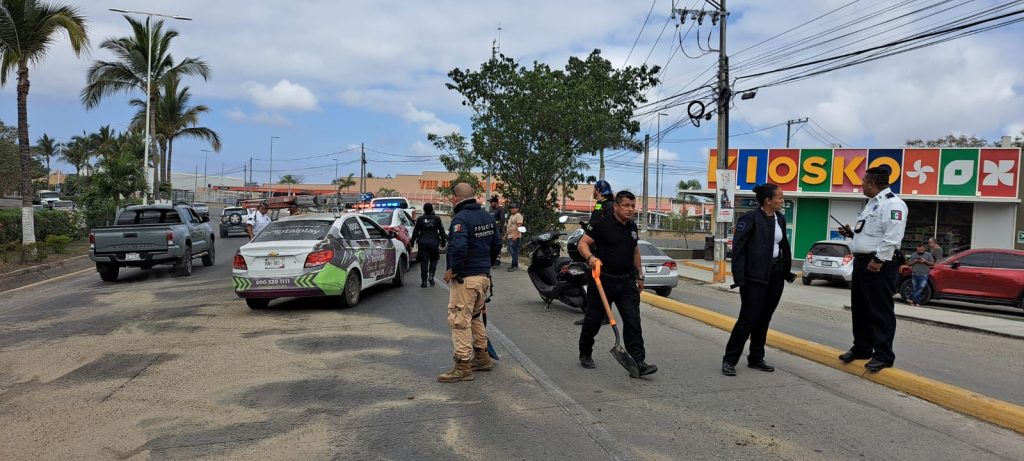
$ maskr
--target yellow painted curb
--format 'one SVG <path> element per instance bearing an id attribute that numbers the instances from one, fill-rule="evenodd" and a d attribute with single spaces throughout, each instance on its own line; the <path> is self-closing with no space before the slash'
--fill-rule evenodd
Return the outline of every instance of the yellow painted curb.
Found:
<path id="1" fill-rule="evenodd" d="M 687 261 L 682 261 L 682 264 L 686 265 L 686 266 L 694 268 L 711 272 L 715 272 L 714 271 L 713 267 L 709 267 Z M 727 271 L 726 274 L 731 277 L 732 273 Z"/>
<path id="2" fill-rule="evenodd" d="M 876 373 L 867 372 L 863 366 L 866 360 L 858 360 L 846 365 L 837 358 L 844 351 L 771 330 L 767 337 L 767 345 L 839 370 L 844 371 L 923 399 L 947 408 L 1024 434 L 1024 407 L 985 396 L 971 391 L 894 368 L 885 369 Z M 691 318 L 726 331 L 731 331 L 735 318 L 642 291 L 640 300 L 653 306 Z"/>

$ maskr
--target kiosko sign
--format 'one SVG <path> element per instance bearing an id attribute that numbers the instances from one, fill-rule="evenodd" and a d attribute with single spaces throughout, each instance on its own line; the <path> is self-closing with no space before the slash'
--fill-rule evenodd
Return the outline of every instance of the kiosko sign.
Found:
<path id="1" fill-rule="evenodd" d="M 888 165 L 892 171 L 890 179 L 892 191 L 906 195 L 914 195 L 1016 198 L 1018 193 L 1021 153 L 1020 148 L 882 149 L 738 149 L 729 151 L 728 168 L 736 172 L 736 187 L 741 190 L 751 190 L 755 185 L 770 182 L 789 192 L 858 193 L 862 190 L 862 177 L 866 169 L 882 165 Z M 709 189 L 718 189 L 716 180 L 717 150 L 713 149 L 710 155 L 708 174 Z"/>

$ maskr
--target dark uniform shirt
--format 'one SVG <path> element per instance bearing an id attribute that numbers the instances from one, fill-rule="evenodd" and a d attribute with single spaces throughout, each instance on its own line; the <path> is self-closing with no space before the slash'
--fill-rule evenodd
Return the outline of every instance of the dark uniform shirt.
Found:
<path id="1" fill-rule="evenodd" d="M 601 218 L 606 217 L 610 217 L 612 214 L 614 202 L 612 199 L 605 198 L 600 201 L 596 203 L 594 209 L 591 213 L 589 222 L 593 222 Z"/>
<path id="2" fill-rule="evenodd" d="M 602 271 L 615 275 L 626 275 L 633 274 L 636 269 L 634 258 L 638 240 L 638 227 L 632 219 L 628 220 L 624 223 L 620 223 L 614 216 L 609 214 L 606 218 L 590 222 L 585 231 L 597 244 L 593 251 L 594 255 L 603 263 Z"/>
<path id="3" fill-rule="evenodd" d="M 502 245 L 501 234 L 492 216 L 481 208 L 475 199 L 468 199 L 459 203 L 455 208 L 455 214 L 450 225 L 447 254 L 447 267 L 456 275 L 461 276 L 484 275 L 490 273 L 491 262 L 501 250 Z"/>
<path id="4" fill-rule="evenodd" d="M 432 214 L 426 214 L 418 217 L 416 221 L 411 240 L 413 243 L 417 243 L 421 240 L 426 240 L 439 242 L 441 246 L 445 246 L 446 236 L 442 222 L 439 216 Z"/>

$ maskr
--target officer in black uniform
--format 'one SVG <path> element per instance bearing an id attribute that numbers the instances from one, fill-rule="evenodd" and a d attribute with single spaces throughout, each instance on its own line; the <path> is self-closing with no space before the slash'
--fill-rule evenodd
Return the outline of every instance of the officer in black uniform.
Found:
<path id="1" fill-rule="evenodd" d="M 602 179 L 595 182 L 593 196 L 597 201 L 591 214 L 588 222 L 592 223 L 605 217 L 611 217 L 614 209 L 614 194 L 608 181 Z M 574 325 L 583 325 L 584 318 L 574 321 Z M 603 318 L 602 324 L 609 324 L 606 314 Z M 592 251 L 594 249 L 592 244 Z"/>
<path id="2" fill-rule="evenodd" d="M 420 262 L 420 269 L 422 282 L 420 287 L 435 286 L 434 276 L 439 256 L 439 248 L 446 245 L 446 236 L 441 218 L 434 214 L 432 203 L 425 203 L 423 209 L 425 213 L 417 218 L 411 239 L 411 244 L 419 247 L 418 258 Z"/>
<path id="3" fill-rule="evenodd" d="M 616 195 L 612 215 L 589 223 L 584 236 L 579 243 L 580 253 L 593 268 L 598 260 L 602 263 L 601 280 L 608 302 L 616 304 L 622 319 L 624 341 L 626 349 L 639 366 L 641 376 L 652 374 L 657 371 L 657 366 L 646 363 L 639 308 L 640 292 L 643 288 L 643 275 L 638 245 L 638 229 L 632 218 L 636 210 L 635 195 L 627 191 L 621 191 Z M 579 341 L 579 361 L 584 368 L 595 368 L 592 358 L 594 339 L 600 329 L 605 312 L 596 284 L 590 281 L 587 294 L 587 308 Z"/>

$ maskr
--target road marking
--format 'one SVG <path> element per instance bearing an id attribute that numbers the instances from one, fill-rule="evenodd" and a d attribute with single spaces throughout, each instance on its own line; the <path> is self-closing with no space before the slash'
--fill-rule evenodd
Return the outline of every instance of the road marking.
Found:
<path id="1" fill-rule="evenodd" d="M 487 324 L 488 336 L 504 348 L 541 386 L 558 404 L 561 410 L 575 419 L 587 435 L 593 440 L 614 460 L 631 460 L 635 458 L 622 448 L 616 439 L 606 430 L 601 422 L 590 412 L 579 404 L 556 384 L 543 370 L 515 345 L 516 344 L 491 322 Z M 450 289 L 443 280 L 437 280 L 438 284 L 448 290 Z"/>
<path id="2" fill-rule="evenodd" d="M 962 388 L 921 376 L 896 368 L 885 369 L 876 373 L 870 373 L 863 368 L 864 360 L 858 360 L 846 365 L 837 358 L 843 351 L 772 330 L 768 331 L 767 344 L 778 349 L 863 378 L 920 398 L 944 407 L 1020 433 L 1024 434 L 1024 407 L 985 396 Z M 729 332 L 737 319 L 688 304 L 643 292 L 641 296 L 642 301 L 655 307 L 691 318 Z"/>
<path id="3" fill-rule="evenodd" d="M 95 268 L 89 268 L 74 272 L 51 278 L 27 285 L 19 287 L 17 287 L 2 291 L 0 293 L 6 293 L 29 288 L 42 284 L 51 282 L 80 274 L 91 271 L 95 271 Z"/>

